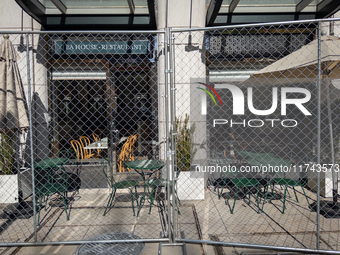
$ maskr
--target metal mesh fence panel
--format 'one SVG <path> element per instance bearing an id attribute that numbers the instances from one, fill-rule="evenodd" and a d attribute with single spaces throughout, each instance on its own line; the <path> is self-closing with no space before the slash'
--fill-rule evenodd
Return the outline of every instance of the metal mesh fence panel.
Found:
<path id="1" fill-rule="evenodd" d="M 1 40 L 3 46 L 1 58 L 1 143 L 1 218 L 0 243 L 56 242 L 90 240 L 98 236 L 109 233 L 124 233 L 142 239 L 158 239 L 167 237 L 167 215 L 164 191 L 157 189 L 151 189 L 151 180 L 162 177 L 164 164 L 160 157 L 159 109 L 157 40 L 158 35 L 145 33 L 109 33 L 93 34 L 85 33 L 33 34 L 13 34 Z M 6 43 L 13 43 L 13 53 L 7 53 L 8 47 Z M 136 163 L 127 167 L 126 162 Z"/>
<path id="2" fill-rule="evenodd" d="M 0 200 L 1 211 L 0 244 L 71 242 L 97 240 L 104 236 L 130 236 L 147 240 L 169 240 L 217 241 L 228 245 L 239 244 L 269 247 L 329 250 L 338 251 L 339 209 L 338 203 L 339 141 L 339 89 L 340 29 L 338 21 L 273 24 L 185 30 L 168 30 L 163 33 L 86 33 L 75 32 L 12 34 L 1 39 L 0 72 L 1 185 Z"/>
<path id="3" fill-rule="evenodd" d="M 173 30 L 171 34 L 173 57 L 173 81 L 174 99 L 172 103 L 174 115 L 172 124 L 175 141 L 171 147 L 175 155 L 174 170 L 176 190 L 180 206 L 174 211 L 175 233 L 177 240 L 189 239 L 258 245 L 308 249 L 339 250 L 339 233 L 338 180 L 339 164 L 337 151 L 339 132 L 338 110 L 339 104 L 338 73 L 339 32 L 338 21 L 318 23 L 296 23 L 190 30 Z"/>

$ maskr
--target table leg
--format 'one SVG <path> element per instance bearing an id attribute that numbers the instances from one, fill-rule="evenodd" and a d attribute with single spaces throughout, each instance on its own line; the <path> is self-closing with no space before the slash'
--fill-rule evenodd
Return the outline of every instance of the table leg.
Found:
<path id="1" fill-rule="evenodd" d="M 140 202 L 137 214 L 137 218 L 138 217 L 143 203 L 145 201 L 146 185 L 146 180 L 144 175 L 142 175 L 143 183 L 143 193 L 140 199 Z"/>
<path id="2" fill-rule="evenodd" d="M 143 195 L 140 200 L 140 201 L 138 209 L 137 216 L 138 217 L 142 206 L 145 199 Z"/>

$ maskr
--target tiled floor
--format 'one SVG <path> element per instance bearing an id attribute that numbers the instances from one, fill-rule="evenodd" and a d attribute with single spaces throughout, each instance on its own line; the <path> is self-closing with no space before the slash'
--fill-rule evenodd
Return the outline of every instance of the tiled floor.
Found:
<path id="1" fill-rule="evenodd" d="M 282 202 L 277 200 L 264 204 L 264 212 L 258 213 L 255 196 L 251 198 L 250 206 L 246 200 L 237 200 L 233 214 L 230 213 L 230 207 L 226 205 L 224 198 L 219 199 L 216 193 L 211 189 L 206 189 L 205 194 L 205 199 L 201 201 L 182 201 L 180 208 L 181 213 L 176 219 L 175 229 L 180 237 L 187 239 L 217 240 L 232 243 L 238 243 L 312 249 L 316 249 L 316 213 L 310 210 L 301 190 L 297 189 L 299 201 L 298 203 L 293 196 L 287 199 L 287 206 L 285 214 L 281 214 Z M 66 216 L 63 208 L 49 206 L 46 211 L 41 209 L 41 225 L 37 227 L 37 242 L 49 242 L 66 241 L 89 240 L 101 234 L 112 232 L 123 232 L 133 234 L 143 239 L 159 239 L 163 230 L 161 222 L 167 219 L 161 217 L 157 207 L 153 207 L 151 214 L 148 214 L 148 201 L 141 211 L 139 217 L 133 216 L 129 194 L 125 191 L 118 193 L 115 206 L 104 217 L 103 215 L 108 197 L 108 189 L 83 189 L 75 194 L 70 213 L 70 220 L 66 220 Z M 0 242 L 34 242 L 34 230 L 33 217 L 26 219 L 0 219 Z M 340 219 L 326 219 L 320 215 L 320 248 L 330 250 L 340 250 Z M 71 254 L 75 253 L 77 246 L 62 245 L 64 246 L 47 246 L 38 248 L 41 254 Z M 19 248 L 14 254 L 33 254 L 36 247 L 30 248 Z M 191 246 L 203 254 L 214 250 L 209 246 L 204 245 L 204 250 L 200 245 Z M 236 253 L 239 248 L 225 247 L 225 254 Z M 12 254 L 15 248 L 1 249 L 0 254 Z M 158 246 L 154 244 L 146 244 L 145 250 L 151 249 L 158 251 Z M 312 202 L 315 197 L 314 193 L 307 191 L 308 196 Z M 67 248 L 69 253 L 60 253 Z"/>

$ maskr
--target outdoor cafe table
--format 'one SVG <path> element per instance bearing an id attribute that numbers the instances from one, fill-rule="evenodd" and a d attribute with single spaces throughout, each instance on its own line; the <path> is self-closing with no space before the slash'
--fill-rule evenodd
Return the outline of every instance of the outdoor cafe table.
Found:
<path id="1" fill-rule="evenodd" d="M 37 171 L 38 173 L 36 177 L 34 178 L 37 178 L 38 184 L 43 185 L 47 182 L 46 181 L 50 182 L 54 181 L 58 181 L 58 179 L 64 179 L 68 180 L 69 177 L 71 173 L 68 173 L 61 167 L 68 162 L 68 158 L 60 158 L 56 157 L 54 158 L 46 158 L 34 163 L 34 167 Z M 63 169 L 63 172 L 59 174 L 57 173 L 59 169 Z"/>
<path id="2" fill-rule="evenodd" d="M 143 181 L 143 185 L 144 191 L 140 199 L 138 212 L 137 217 L 141 208 L 142 202 L 145 201 L 146 197 L 147 196 L 153 195 L 148 192 L 147 188 L 148 184 L 148 181 L 153 174 L 160 170 L 164 166 L 163 162 L 162 162 L 158 160 L 133 160 L 135 161 L 130 161 L 125 163 L 125 167 L 132 169 L 138 173 L 142 177 Z M 151 209 L 151 204 L 150 206 L 150 211 Z"/>
<path id="3" fill-rule="evenodd" d="M 67 163 L 68 161 L 68 159 L 66 158 L 60 158 L 56 157 L 54 158 L 46 158 L 39 161 L 35 163 L 34 162 L 34 167 L 37 169 L 57 168 L 58 168 L 63 165 Z"/>
<path id="4" fill-rule="evenodd" d="M 264 192 L 263 197 L 275 199 L 279 199 L 282 197 L 274 191 L 272 186 L 271 192 L 268 188 L 268 185 L 274 185 L 276 179 L 281 179 L 285 177 L 285 171 L 281 170 L 284 168 L 289 170 L 291 166 L 290 161 L 280 158 L 276 158 L 273 153 L 259 153 L 244 151 L 240 151 L 238 154 L 246 158 L 247 161 L 250 165 L 255 166 L 261 171 L 264 176 L 262 177 L 262 181 L 266 187 Z M 267 172 L 262 170 L 267 166 Z"/>
<path id="5" fill-rule="evenodd" d="M 95 142 L 94 142 L 90 144 L 83 148 L 86 149 L 108 149 L 108 137 L 105 137 L 100 140 Z M 127 140 L 127 137 L 121 137 L 118 143 L 119 144 Z"/>
<path id="6" fill-rule="evenodd" d="M 109 146 L 108 139 L 108 137 L 105 137 L 98 141 L 96 141 L 84 147 L 84 149 L 97 149 L 101 150 L 102 153 L 104 150 L 108 150 Z M 126 141 L 128 137 L 121 137 L 118 143 L 117 144 L 118 145 Z M 101 153 L 101 157 L 104 157 L 105 154 Z M 113 147 L 115 144 L 114 142 L 112 145 Z"/>

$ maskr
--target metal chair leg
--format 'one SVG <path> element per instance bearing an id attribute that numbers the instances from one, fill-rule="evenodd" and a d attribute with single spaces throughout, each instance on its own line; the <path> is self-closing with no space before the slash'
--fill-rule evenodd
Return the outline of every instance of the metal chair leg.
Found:
<path id="1" fill-rule="evenodd" d="M 142 206 L 144 201 L 145 201 L 145 197 L 143 195 L 140 200 L 140 203 L 138 208 L 137 217 L 138 217 Z"/>
<path id="2" fill-rule="evenodd" d="M 286 186 L 284 191 L 283 206 L 282 214 L 284 214 L 284 213 L 286 206 L 285 207 L 286 199 L 286 194 L 288 187 Z"/>
<path id="3" fill-rule="evenodd" d="M 68 221 L 69 219 L 69 215 L 67 211 L 67 192 L 66 194 L 66 198 L 65 196 L 65 192 L 62 196 L 64 207 L 64 208 L 66 215 Z"/>
<path id="4" fill-rule="evenodd" d="M 259 192 L 258 185 L 256 189 L 257 189 L 257 194 L 256 198 L 257 202 L 258 212 L 256 213 L 260 213 L 260 203 L 259 196 Z M 263 212 L 263 207 L 262 210 Z"/>
<path id="5" fill-rule="evenodd" d="M 236 194 L 235 194 L 233 206 L 231 210 L 231 214 L 233 214 L 234 208 L 236 203 L 237 195 L 238 195 L 239 187 L 237 187 Z"/>
<path id="6" fill-rule="evenodd" d="M 105 210 L 103 216 L 105 216 L 107 211 L 109 207 L 111 207 L 113 201 L 115 196 L 116 190 L 117 189 L 113 189 L 113 190 L 110 195 L 109 200 L 108 202 Z"/>
<path id="7" fill-rule="evenodd" d="M 303 187 L 302 185 L 301 187 L 302 189 L 305 197 L 307 201 L 309 207 L 310 209 L 310 204 L 307 196 Z"/>
<path id="8" fill-rule="evenodd" d="M 152 205 L 153 205 L 155 198 L 156 188 L 152 188 L 152 190 L 150 194 L 150 203 L 149 210 L 149 214 L 151 214 Z"/>
<path id="9" fill-rule="evenodd" d="M 221 187 L 221 192 L 218 193 L 218 198 L 220 199 L 222 197 L 223 191 L 223 187 Z"/>
<path id="10" fill-rule="evenodd" d="M 262 204 L 262 208 L 261 211 L 264 212 L 263 210 L 264 206 L 265 203 L 267 198 L 268 192 L 268 186 L 266 186 L 265 191 L 265 196 Z M 273 194 L 273 185 L 271 188 Z M 270 201 L 271 203 L 271 198 Z"/>
<path id="11" fill-rule="evenodd" d="M 132 189 L 134 188 L 130 189 L 131 200 L 132 202 L 133 216 L 135 216 L 134 201 L 134 195 Z"/>
<path id="12" fill-rule="evenodd" d="M 133 187 L 135 188 L 135 196 L 137 207 L 139 206 L 138 198 L 139 198 L 137 190 L 137 186 Z"/>
<path id="13" fill-rule="evenodd" d="M 248 190 L 247 194 L 248 192 L 248 205 L 250 205 L 251 201 L 250 189 L 248 188 L 247 188 Z"/>
<path id="14" fill-rule="evenodd" d="M 296 192 L 295 187 L 292 187 L 294 192 L 295 197 L 297 202 L 299 202 Z"/>
<path id="15" fill-rule="evenodd" d="M 40 195 L 38 198 L 38 210 L 37 208 L 38 212 L 38 216 L 37 225 L 40 226 L 40 215 L 41 207 L 42 199 Z"/>
<path id="16" fill-rule="evenodd" d="M 183 205 L 182 204 L 178 196 L 177 189 L 175 189 L 175 194 L 176 198 L 178 201 L 179 205 Z"/>

